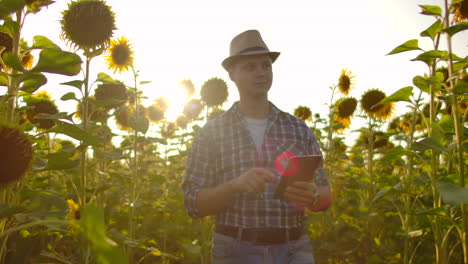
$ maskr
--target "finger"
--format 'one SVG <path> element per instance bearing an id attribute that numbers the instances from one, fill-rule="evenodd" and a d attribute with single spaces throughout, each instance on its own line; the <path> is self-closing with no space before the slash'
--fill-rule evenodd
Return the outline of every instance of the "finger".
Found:
<path id="1" fill-rule="evenodd" d="M 310 188 L 311 184 L 311 182 L 303 181 L 294 181 L 291 185 L 295 187 L 300 188 L 306 190 Z"/>
<path id="2" fill-rule="evenodd" d="M 274 181 L 275 179 L 275 178 L 274 174 L 270 171 L 264 168 L 255 168 L 255 170 L 256 174 L 260 175 L 264 180 L 269 181 Z"/>
<path id="3" fill-rule="evenodd" d="M 287 199 L 299 204 L 307 204 L 313 202 L 313 196 L 307 196 L 300 194 L 286 191 L 284 195 Z"/>

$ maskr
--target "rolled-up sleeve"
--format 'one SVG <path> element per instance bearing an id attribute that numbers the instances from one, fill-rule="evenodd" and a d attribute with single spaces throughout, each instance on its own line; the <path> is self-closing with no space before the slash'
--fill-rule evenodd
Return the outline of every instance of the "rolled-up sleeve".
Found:
<path id="1" fill-rule="evenodd" d="M 214 181 L 213 152 L 212 150 L 213 142 L 210 143 L 210 138 L 206 126 L 199 131 L 198 135 L 194 138 L 188 159 L 186 171 L 182 186 L 184 194 L 184 202 L 188 215 L 194 218 L 200 218 L 201 216 L 199 213 L 197 205 L 197 199 L 198 193 L 202 188 L 211 187 Z"/>

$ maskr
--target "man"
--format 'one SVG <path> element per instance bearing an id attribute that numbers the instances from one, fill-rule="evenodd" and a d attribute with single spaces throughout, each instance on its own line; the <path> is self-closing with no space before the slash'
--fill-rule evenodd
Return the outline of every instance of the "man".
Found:
<path id="1" fill-rule="evenodd" d="M 270 52 L 258 31 L 248 30 L 238 35 L 231 41 L 230 56 L 222 62 L 223 67 L 228 71 L 230 78 L 238 88 L 240 99 L 223 115 L 207 123 L 195 138 L 191 150 L 183 185 L 185 196 L 185 205 L 189 215 L 195 218 L 211 215 L 215 216 L 215 225 L 212 252 L 212 263 L 240 263 L 244 264 L 257 263 L 300 264 L 315 263 L 305 221 L 304 208 L 317 212 L 326 209 L 332 200 L 328 183 L 321 168 L 316 171 L 314 180 L 306 181 L 297 181 L 287 187 L 281 199 L 274 194 L 282 176 L 279 157 L 291 154 L 295 156 L 310 155 L 321 155 L 320 149 L 311 131 L 303 121 L 287 113 L 281 111 L 268 100 L 268 92 L 272 84 L 272 64 L 279 56 L 279 52 Z"/>

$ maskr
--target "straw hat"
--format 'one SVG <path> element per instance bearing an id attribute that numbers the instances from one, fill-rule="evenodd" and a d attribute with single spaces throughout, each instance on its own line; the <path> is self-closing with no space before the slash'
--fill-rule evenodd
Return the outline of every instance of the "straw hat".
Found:
<path id="1" fill-rule="evenodd" d="M 258 30 L 247 30 L 234 37 L 230 45 L 230 56 L 223 60 L 222 65 L 228 71 L 229 66 L 235 58 L 248 55 L 265 54 L 269 54 L 273 63 L 276 60 L 280 54 L 279 52 L 271 52 L 263 40 Z"/>

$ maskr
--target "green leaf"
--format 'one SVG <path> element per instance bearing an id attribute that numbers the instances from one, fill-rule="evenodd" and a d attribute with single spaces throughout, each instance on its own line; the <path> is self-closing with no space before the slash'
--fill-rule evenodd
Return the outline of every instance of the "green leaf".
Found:
<path id="1" fill-rule="evenodd" d="M 455 184 L 444 182 L 439 182 L 437 185 L 438 188 L 443 200 L 446 203 L 459 205 L 457 204 L 468 204 L 468 188 L 455 185 Z"/>
<path id="2" fill-rule="evenodd" d="M 451 37 L 457 33 L 464 30 L 468 29 L 468 22 L 461 22 L 457 24 L 447 28 L 442 31 L 445 32 Z"/>
<path id="3" fill-rule="evenodd" d="M 417 87 L 422 91 L 426 93 L 430 93 L 429 81 L 425 78 L 421 76 L 415 76 L 413 79 L 413 84 Z"/>
<path id="4" fill-rule="evenodd" d="M 83 142 L 83 144 L 88 145 L 98 146 L 102 145 L 97 139 L 96 137 L 91 136 L 91 135 L 80 128 L 78 126 L 66 123 L 60 123 L 54 127 L 49 130 L 49 131 L 66 135 Z"/>
<path id="5" fill-rule="evenodd" d="M 140 83 L 138 84 L 142 85 L 147 84 L 152 82 L 150 81 L 140 81 Z"/>
<path id="6" fill-rule="evenodd" d="M 416 210 L 413 212 L 417 215 L 433 215 L 446 216 L 446 213 L 444 208 L 431 208 L 429 209 L 422 209 Z"/>
<path id="7" fill-rule="evenodd" d="M 66 94 L 61 97 L 60 100 L 65 101 L 70 100 L 74 100 L 78 101 L 78 99 L 76 97 L 75 93 L 71 92 L 70 92 Z"/>
<path id="8" fill-rule="evenodd" d="M 2 71 L 0 71 L 0 86 L 8 86 L 8 78 L 7 74 Z"/>
<path id="9" fill-rule="evenodd" d="M 26 208 L 25 208 L 21 206 L 17 206 L 6 204 L 0 204 L 0 219 L 10 217 L 18 213 L 21 213 L 26 211 Z"/>
<path id="10" fill-rule="evenodd" d="M 81 58 L 76 54 L 60 50 L 54 49 L 45 49 L 41 51 L 39 56 L 39 60 L 36 66 L 31 71 L 39 71 L 43 72 L 56 73 L 70 76 L 75 75 L 79 73 L 81 69 Z"/>
<path id="11" fill-rule="evenodd" d="M 61 50 L 59 46 L 58 46 L 49 39 L 47 37 L 38 35 L 36 36 L 34 36 L 33 46 L 30 48 L 35 49 L 56 49 Z"/>
<path id="12" fill-rule="evenodd" d="M 387 189 L 383 189 L 378 192 L 377 193 L 374 197 L 372 201 L 373 202 L 375 202 L 384 197 L 390 196 L 393 195 L 400 193 L 402 188 L 401 189 L 401 184 L 396 184 L 398 185 L 392 186 L 393 187 Z"/>
<path id="13" fill-rule="evenodd" d="M 453 132 L 455 131 L 454 122 L 452 115 L 446 115 L 448 114 L 444 115 L 443 115 L 438 123 L 439 123 L 439 125 L 444 131 L 445 132 Z M 449 107 L 451 107 L 450 105 Z"/>
<path id="14" fill-rule="evenodd" d="M 424 150 L 432 149 L 437 150 L 441 152 L 445 151 L 445 148 L 437 141 L 432 138 L 424 138 L 424 139 L 417 142 L 414 142 L 411 149 L 415 151 L 426 151 Z"/>
<path id="15" fill-rule="evenodd" d="M 436 36 L 440 33 L 443 28 L 443 24 L 441 20 L 439 19 L 435 22 L 428 28 L 420 34 L 423 37 L 429 37 L 433 40 L 434 40 Z"/>
<path id="16" fill-rule="evenodd" d="M 408 86 L 403 88 L 402 88 L 397 91 L 391 95 L 385 98 L 378 103 L 379 105 L 388 103 L 393 102 L 397 102 L 402 101 L 411 102 L 410 97 L 411 96 L 413 95 L 412 89 L 414 88 L 410 86 Z"/>
<path id="17" fill-rule="evenodd" d="M 56 153 L 51 153 L 46 156 L 48 162 L 47 163 L 46 167 L 41 170 L 42 171 L 55 170 L 63 170 L 75 168 L 80 165 L 80 160 L 78 159 L 71 159 L 71 157 L 70 153 L 62 152 L 54 152 Z"/>
<path id="18" fill-rule="evenodd" d="M 468 93 L 468 81 L 463 80 L 459 80 L 455 86 L 454 88 L 454 92 L 457 94 L 461 94 L 460 95 Z"/>
<path id="19" fill-rule="evenodd" d="M 0 9 L 0 18 L 4 19 L 3 18 L 13 12 L 17 11 L 21 9 L 26 5 L 26 1 L 24 0 L 1 0 Z"/>
<path id="20" fill-rule="evenodd" d="M 105 73 L 101 73 L 103 72 L 99 73 L 98 72 L 98 77 L 97 81 L 103 82 L 106 83 L 114 83 L 118 82 L 116 81 L 108 75 Z"/>
<path id="21" fill-rule="evenodd" d="M 401 146 L 396 146 L 398 147 L 393 148 L 386 152 L 382 160 L 391 162 L 401 160 L 402 156 L 407 155 L 412 155 L 412 152 L 406 149 Z"/>
<path id="22" fill-rule="evenodd" d="M 15 21 L 9 20 L 7 21 L 5 21 L 3 25 L 0 26 L 0 32 L 6 33 L 7 34 L 11 37 L 15 36 L 18 34 L 20 27 L 19 23 Z"/>
<path id="23" fill-rule="evenodd" d="M 18 71 L 23 71 L 24 69 L 22 64 L 21 61 L 17 55 L 11 52 L 4 52 L 2 56 L 2 58 L 5 64 L 10 67 Z"/>
<path id="24" fill-rule="evenodd" d="M 416 39 L 412 39 L 414 40 L 410 40 L 400 45 L 387 54 L 388 55 L 390 55 L 408 51 L 415 50 L 421 50 L 418 45 L 418 40 Z"/>
<path id="25" fill-rule="evenodd" d="M 434 62 L 435 60 L 444 58 L 445 57 L 448 55 L 447 51 L 436 50 L 433 50 L 422 53 L 415 58 L 410 61 L 422 61 L 428 64 L 430 64 Z"/>
<path id="26" fill-rule="evenodd" d="M 66 83 L 61 83 L 61 85 L 65 85 L 72 86 L 78 88 L 81 92 L 81 87 L 82 87 L 84 82 L 81 80 L 73 80 L 75 81 L 64 82 Z"/>
<path id="27" fill-rule="evenodd" d="M 80 226 L 82 231 L 89 241 L 92 250 L 96 258 L 96 262 L 102 264 L 128 264 L 128 258 L 123 254 L 122 250 L 117 247 L 115 242 L 111 240 L 106 235 L 103 209 L 93 204 L 88 204 L 83 210 L 82 218 L 80 220 Z"/>
<path id="28" fill-rule="evenodd" d="M 129 126 L 135 130 L 144 134 L 146 133 L 149 127 L 149 121 L 146 117 L 142 116 L 137 117 L 139 118 L 130 118 L 129 122 Z"/>
<path id="29" fill-rule="evenodd" d="M 45 75 L 39 72 L 27 72 L 21 76 L 20 81 L 22 84 L 20 88 L 20 90 L 21 90 L 28 93 L 32 93 L 34 92 L 42 86 L 47 83 L 47 79 Z"/>
<path id="30" fill-rule="evenodd" d="M 441 16 L 442 12 L 442 10 L 439 6 L 431 5 L 419 5 L 422 9 L 421 14 L 428 15 Z"/>

